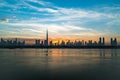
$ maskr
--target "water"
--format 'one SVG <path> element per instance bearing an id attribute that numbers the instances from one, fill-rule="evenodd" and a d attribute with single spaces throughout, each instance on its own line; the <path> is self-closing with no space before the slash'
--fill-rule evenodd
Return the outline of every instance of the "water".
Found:
<path id="1" fill-rule="evenodd" d="M 120 49 L 0 49 L 0 80 L 120 80 Z"/>

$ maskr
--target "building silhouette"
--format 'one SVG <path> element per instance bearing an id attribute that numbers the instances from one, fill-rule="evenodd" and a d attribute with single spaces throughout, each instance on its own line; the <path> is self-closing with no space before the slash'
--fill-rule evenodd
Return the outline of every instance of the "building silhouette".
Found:
<path id="1" fill-rule="evenodd" d="M 44 46 L 48 46 L 48 28 L 46 31 L 46 40 L 44 40 Z"/>
<path id="2" fill-rule="evenodd" d="M 99 37 L 99 40 L 97 41 L 90 40 L 86 41 L 83 40 L 79 41 L 81 40 L 69 41 L 71 40 L 66 41 L 62 40 L 62 41 L 57 40 L 59 41 L 55 43 L 54 44 L 52 40 L 50 41 L 49 42 L 48 37 L 49 33 L 48 35 L 48 30 L 46 30 L 46 36 L 45 40 L 35 40 L 35 45 L 38 46 L 51 47 L 88 47 L 86 46 L 91 47 L 98 47 L 109 46 L 105 44 L 105 38 L 103 37 Z M 117 46 L 117 40 L 115 37 L 114 41 L 111 37 L 111 44 L 110 42 L 111 46 Z"/>
<path id="3" fill-rule="evenodd" d="M 53 46 L 53 41 L 51 40 L 49 45 L 52 46 Z"/>
<path id="4" fill-rule="evenodd" d="M 40 46 L 40 40 L 35 40 L 35 44 L 36 46 Z"/>
<path id="5" fill-rule="evenodd" d="M 62 39 L 61 46 L 65 46 L 65 40 L 64 42 Z"/>
<path id="6" fill-rule="evenodd" d="M 111 46 L 117 46 L 117 39 L 115 38 L 113 39 L 112 37 L 111 39 L 110 43 L 111 41 Z"/>
<path id="7" fill-rule="evenodd" d="M 105 44 L 105 38 L 104 37 L 102 38 L 100 37 L 99 39 L 98 46 L 104 46 Z"/>
<path id="8" fill-rule="evenodd" d="M 115 39 L 111 38 L 110 41 L 110 45 L 107 45 L 105 42 L 105 38 L 103 37 L 101 38 L 100 36 L 98 41 L 89 40 L 87 41 L 81 40 L 69 41 L 71 40 L 66 41 L 62 40 L 63 41 L 58 40 L 58 42 L 54 43 L 54 41 L 50 40 L 52 41 L 47 40 L 50 38 L 48 38 L 49 34 L 48 35 L 48 30 L 46 30 L 46 36 L 45 40 L 39 39 L 35 39 L 35 43 L 36 44 L 32 45 L 27 44 L 26 46 L 25 41 L 24 39 L 24 41 L 20 40 L 19 41 L 16 37 L 13 41 L 13 39 L 11 40 L 7 39 L 9 40 L 1 38 L 0 41 L 0 47 L 12 47 L 10 46 L 15 47 L 20 47 L 18 46 L 23 47 L 30 47 L 28 46 L 33 47 L 69 47 L 73 48 L 76 47 L 74 48 L 81 47 L 100 47 L 98 48 L 110 46 L 113 47 L 120 47 L 120 45 L 118 45 L 117 38 L 113 38 Z"/>
<path id="9" fill-rule="evenodd" d="M 18 41 L 16 37 L 15 40 L 6 40 L 2 38 L 1 37 L 0 46 L 6 47 L 4 46 L 24 46 L 25 44 L 25 40 L 23 41 Z"/>
<path id="10" fill-rule="evenodd" d="M 46 39 L 44 40 L 40 40 L 39 39 L 37 40 L 36 38 L 35 42 L 35 46 L 46 46 L 44 47 L 48 46 L 48 30 L 46 30 Z M 51 44 L 52 46 L 52 43 Z"/>

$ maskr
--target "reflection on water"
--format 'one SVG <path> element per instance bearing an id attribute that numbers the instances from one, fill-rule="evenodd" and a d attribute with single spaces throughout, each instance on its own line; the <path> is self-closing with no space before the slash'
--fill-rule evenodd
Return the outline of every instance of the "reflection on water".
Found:
<path id="1" fill-rule="evenodd" d="M 0 49 L 0 80 L 42 80 L 65 80 L 92 80 L 90 79 L 97 80 L 120 80 L 119 75 L 120 77 L 120 49 Z"/>

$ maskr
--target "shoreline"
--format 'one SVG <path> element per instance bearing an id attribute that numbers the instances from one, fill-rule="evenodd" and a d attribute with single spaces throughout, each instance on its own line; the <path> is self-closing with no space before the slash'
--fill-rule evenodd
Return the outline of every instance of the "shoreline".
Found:
<path id="1" fill-rule="evenodd" d="M 41 49 L 120 49 L 120 46 L 77 46 L 79 47 L 75 46 L 0 46 L 0 49 L 14 49 L 18 48 L 23 49 L 28 48 L 32 49 L 30 48 Z"/>

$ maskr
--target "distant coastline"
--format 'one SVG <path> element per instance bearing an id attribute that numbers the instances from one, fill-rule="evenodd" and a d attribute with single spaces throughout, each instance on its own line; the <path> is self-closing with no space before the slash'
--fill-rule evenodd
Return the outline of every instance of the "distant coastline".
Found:
<path id="1" fill-rule="evenodd" d="M 55 48 L 59 49 L 63 48 L 76 49 L 120 49 L 120 46 L 108 46 L 110 45 L 106 46 L 76 46 L 78 47 L 74 46 L 39 46 L 31 45 L 27 45 L 25 46 L 0 46 L 0 49 L 9 48 L 7 49 L 11 49 L 22 48 L 20 49 L 29 48 L 37 48 L 44 49 L 45 48 L 50 49 Z"/>
<path id="2" fill-rule="evenodd" d="M 85 40 L 81 40 L 69 41 L 71 40 L 66 41 L 62 40 L 60 43 L 59 39 L 57 43 L 53 43 L 52 39 L 51 41 L 49 41 L 48 32 L 48 28 L 46 31 L 46 39 L 44 40 L 39 39 L 35 39 L 35 44 L 31 45 L 30 44 L 26 44 L 25 40 L 23 41 L 21 41 L 16 38 L 14 39 L 16 40 L 6 40 L 2 38 L 0 40 L 0 48 L 8 48 L 12 49 L 17 48 L 72 48 L 70 49 L 75 48 L 83 48 L 81 49 L 86 48 L 88 49 L 93 48 L 100 48 L 98 49 L 103 48 L 112 48 L 110 49 L 115 48 L 120 48 L 120 44 L 119 46 L 118 41 L 116 37 L 114 38 L 110 38 L 110 45 L 107 45 L 105 42 L 105 37 L 99 37 L 99 40 L 97 41 L 90 40 L 86 41 Z"/>

